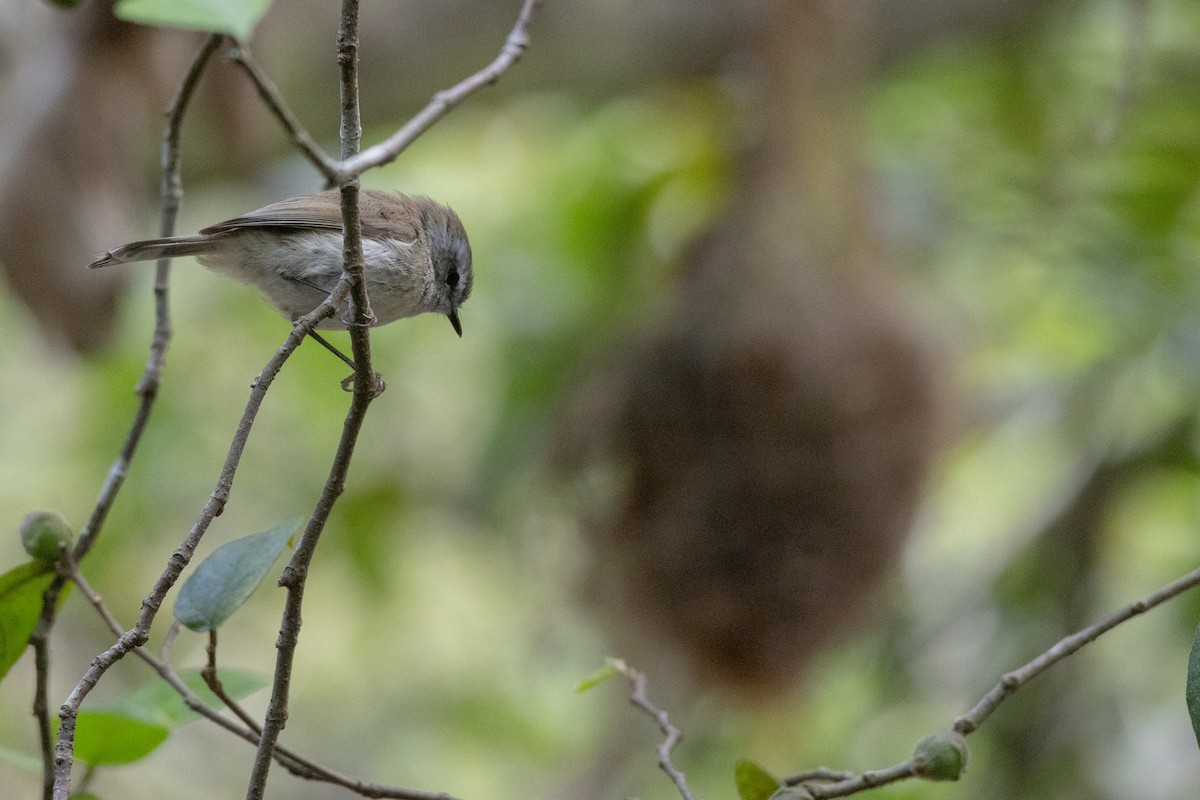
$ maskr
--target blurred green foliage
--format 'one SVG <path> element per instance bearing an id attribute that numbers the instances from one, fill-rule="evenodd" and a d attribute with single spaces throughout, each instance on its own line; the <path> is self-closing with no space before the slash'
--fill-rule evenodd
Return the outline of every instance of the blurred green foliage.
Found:
<path id="1" fill-rule="evenodd" d="M 871 769 L 902 761 L 920 738 L 945 727 L 1009 669 L 1033 657 L 1060 636 L 1192 568 L 1200 551 L 1195 417 L 1200 326 L 1200 6 L 1180 0 L 1149 5 L 1145 41 L 1130 41 L 1129 3 L 1070 3 L 1019 40 L 947 43 L 894 69 L 874 84 L 865 113 L 878 216 L 888 231 L 912 307 L 951 364 L 961 424 L 940 468 L 888 611 L 871 631 L 822 655 L 804 691 L 775 709 L 671 708 L 687 737 L 677 756 L 699 797 L 732 797 L 734 761 L 747 756 L 780 776 L 819 765 Z M 607 652 L 577 601 L 578 545 L 541 465 L 551 420 L 588 360 L 662 303 L 682 244 L 715 215 L 729 181 L 733 104 L 719 83 L 700 81 L 650 86 L 592 108 L 559 94 L 468 104 L 365 185 L 426 193 L 457 208 L 472 236 L 478 278 L 459 341 L 432 315 L 378 330 L 371 341 L 389 390 L 372 407 L 348 485 L 318 554 L 307 602 L 286 742 L 330 766 L 378 780 L 475 798 L 579 796 L 578 785 L 603 785 L 602 796 L 674 797 L 655 765 L 653 725 L 627 708 L 618 680 L 578 696 L 571 690 Z M 1200 598 L 1193 595 L 1123 627 L 1030 687 L 971 738 L 972 767 L 953 788 L 911 782 L 880 791 L 890 798 L 1194 798 L 1200 765 L 1181 692 Z M 251 381 L 288 329 L 252 292 L 181 262 L 174 274 L 175 333 L 159 405 L 106 531 L 86 567 L 91 581 L 125 624 L 210 491 Z M 123 437 L 151 327 L 148 271 L 136 272 L 113 350 L 81 365 L 49 349 L 15 301 L 0 296 L 0 505 L 12 535 L 0 544 L 0 567 L 22 560 L 16 525 L 30 508 L 53 507 L 83 519 Z M 287 364 L 256 425 L 226 513 L 212 526 L 198 558 L 237 535 L 307 513 L 322 484 L 345 409 L 342 364 L 308 344 Z M 136 768 L 100 774 L 92 788 L 100 797 L 155 797 L 182 781 L 181 798 L 235 793 L 245 776 L 199 771 L 197 753 L 232 764 L 250 758 L 245 744 L 195 724 Z M 263 589 L 221 631 L 224 664 L 269 672 L 282 593 Z M 108 637 L 76 597 L 55 634 L 54 698 L 61 698 Z M 0 746 L 32 754 L 28 657 L 0 685 Z M 272 200 L 241 186 L 189 184 L 183 231 Z M 1098 474 L 1108 479 L 1098 520 L 1086 531 L 1063 514 Z M 295 159 L 273 173 L 272 195 L 315 188 L 313 176 Z M 101 699 L 153 680 L 132 658 L 97 691 Z M 328 796 L 279 772 L 271 784 L 280 797 Z M 201 663 L 203 640 L 185 633 L 173 650 L 179 664 Z M 670 693 L 670 677 L 650 676 L 650 692 Z M 394 121 L 377 121 L 367 142 L 387 132 Z"/>

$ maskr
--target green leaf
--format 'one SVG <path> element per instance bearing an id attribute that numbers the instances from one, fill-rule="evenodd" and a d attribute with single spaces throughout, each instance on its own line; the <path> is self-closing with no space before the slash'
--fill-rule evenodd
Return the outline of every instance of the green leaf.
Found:
<path id="1" fill-rule="evenodd" d="M 169 731 L 166 727 L 150 723 L 114 710 L 86 710 L 79 712 L 75 737 L 75 758 L 92 766 L 130 763 L 143 758 L 156 748 L 167 738 Z"/>
<path id="2" fill-rule="evenodd" d="M 73 533 L 68 523 L 59 513 L 48 511 L 38 511 L 26 515 L 20 527 L 20 534 L 23 547 L 29 555 L 38 560 L 50 564 L 56 563 L 61 556 L 61 545 L 71 547 L 73 540 Z"/>
<path id="3" fill-rule="evenodd" d="M 575 688 L 575 693 L 583 693 L 603 683 L 618 674 L 616 667 L 610 662 L 595 671 L 579 681 Z"/>
<path id="4" fill-rule="evenodd" d="M 146 722 L 172 728 L 178 727 L 196 719 L 200 716 L 188 707 L 173 687 L 161 680 L 154 680 L 122 697 L 112 709 Z M 244 699 L 271 683 L 269 677 L 261 673 L 238 669 L 222 669 L 218 675 L 226 694 L 236 700 Z M 181 677 L 190 689 L 208 706 L 218 709 L 225 707 L 220 699 L 209 690 L 198 670 L 181 672 Z"/>
<path id="5" fill-rule="evenodd" d="M 251 535 L 226 543 L 218 548 L 198 566 L 182 587 L 174 605 L 174 613 L 179 622 L 197 633 L 216 629 L 246 601 L 260 583 L 280 553 L 289 545 L 292 535 L 299 526 L 301 520 L 291 520 L 264 532 Z"/>
<path id="6" fill-rule="evenodd" d="M 242 42 L 247 40 L 269 7 L 272 0 L 118 0 L 113 10 L 115 16 L 126 21 L 162 27 L 179 28 L 229 34 Z"/>
<path id="7" fill-rule="evenodd" d="M 1198 627 L 1193 640 L 1188 663 L 1185 695 L 1188 711 L 1192 725 L 1197 737 L 1198 744 L 1200 744 L 1200 627 Z"/>
<path id="8" fill-rule="evenodd" d="M 43 594 L 55 577 L 49 565 L 39 561 L 31 561 L 16 567 L 0 576 L 0 678 L 3 678 L 23 653 L 40 617 Z"/>
<path id="9" fill-rule="evenodd" d="M 757 764 L 749 760 L 742 759 L 737 762 L 735 768 L 735 783 L 740 800 L 767 800 L 781 788 L 780 782 Z"/>

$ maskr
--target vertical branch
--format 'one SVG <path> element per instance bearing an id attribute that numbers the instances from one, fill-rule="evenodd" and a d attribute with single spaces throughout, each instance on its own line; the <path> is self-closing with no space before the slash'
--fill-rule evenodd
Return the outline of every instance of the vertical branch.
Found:
<path id="1" fill-rule="evenodd" d="M 359 40 L 358 29 L 359 7 L 358 0 L 343 0 L 341 19 L 337 45 L 337 62 L 340 68 L 341 86 L 341 156 L 343 161 L 358 154 L 361 143 L 361 117 L 359 101 L 358 72 L 358 56 Z"/>
<path id="2" fill-rule="evenodd" d="M 92 547 L 123 483 L 129 466 L 147 424 L 156 399 L 171 333 L 169 310 L 167 261 L 162 259 L 158 265 L 154 287 L 156 313 L 154 329 L 146 366 L 135 390 L 140 402 L 124 443 L 106 478 L 87 524 L 83 528 L 70 558 L 75 562 L 80 561 Z M 223 37 L 214 34 L 208 38 L 194 59 L 166 113 L 167 118 L 162 151 L 162 168 L 160 234 L 167 237 L 173 233 L 182 196 L 180 173 L 181 158 L 180 133 L 184 116 L 206 65 L 219 46 Z M 45 593 L 39 622 L 30 641 L 35 653 L 36 684 L 34 710 L 41 736 L 43 764 L 43 799 L 54 797 L 56 767 L 48 709 L 48 683 L 49 661 L 47 646 L 48 636 L 55 622 L 59 600 L 66 583 L 66 576 L 58 576 Z M 65 768 L 61 770 L 69 781 L 71 758 L 68 752 Z"/>
<path id="3" fill-rule="evenodd" d="M 344 280 L 349 280 L 352 317 L 348 324 L 356 366 L 353 397 L 343 425 L 343 432 L 324 487 L 299 543 L 279 582 L 287 592 L 281 624 L 272 690 L 246 795 L 247 800 L 261 800 L 278 739 L 287 720 L 291 679 L 302 620 L 301 614 L 308 571 L 319 540 L 336 501 L 344 491 L 351 458 L 369 405 L 383 388 L 371 368 L 369 332 L 373 319 L 365 284 L 357 178 L 342 185 Z M 337 62 L 341 71 L 341 152 L 343 160 L 357 154 L 361 138 L 361 122 L 358 86 L 358 0 L 344 0 L 337 46 Z"/>

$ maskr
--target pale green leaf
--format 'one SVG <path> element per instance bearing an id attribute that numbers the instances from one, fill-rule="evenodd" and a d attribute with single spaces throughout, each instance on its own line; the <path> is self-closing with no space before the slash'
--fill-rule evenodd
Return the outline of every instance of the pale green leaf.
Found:
<path id="1" fill-rule="evenodd" d="M 166 727 L 149 723 L 118 711 L 108 710 L 85 710 L 78 713 L 75 737 L 75 759 L 94 766 L 129 763 L 145 757 L 167 738 L 169 731 Z"/>
<path id="2" fill-rule="evenodd" d="M 49 566 L 42 561 L 32 561 L 17 566 L 0 576 L 0 679 L 6 674 L 23 653 L 40 617 L 43 594 L 53 580 L 54 575 Z"/>
<path id="3" fill-rule="evenodd" d="M 118 0 L 113 9 L 114 16 L 127 21 L 160 27 L 178 28 L 228 34 L 241 41 L 248 40 L 254 29 L 271 4 L 271 0 Z"/>
<path id="4" fill-rule="evenodd" d="M 291 520 L 264 532 L 240 538 L 222 545 L 202 562 L 183 585 L 174 605 L 175 617 L 185 626 L 195 631 L 202 632 L 216 629 L 245 602 L 261 582 L 300 524 L 300 520 Z"/>
<path id="5" fill-rule="evenodd" d="M 780 782 L 761 767 L 753 761 L 743 759 L 738 761 L 735 766 L 735 784 L 740 800 L 767 800 L 781 788 Z"/>
<path id="6" fill-rule="evenodd" d="M 1200 743 L 1200 627 L 1198 627 L 1195 634 L 1191 648 L 1188 664 L 1185 697 L 1190 718 L 1199 745 Z"/>

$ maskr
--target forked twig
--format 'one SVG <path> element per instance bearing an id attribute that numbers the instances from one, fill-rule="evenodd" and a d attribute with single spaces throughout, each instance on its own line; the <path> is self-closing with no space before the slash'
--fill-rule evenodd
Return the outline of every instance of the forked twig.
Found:
<path id="1" fill-rule="evenodd" d="M 491 64 L 448 89 L 435 94 L 430 103 L 387 139 L 351 157 L 344 156 L 339 175 L 342 181 L 354 179 L 369 169 L 390 163 L 422 134 L 466 98 L 483 88 L 493 84 L 521 59 L 529 43 L 529 25 L 542 0 L 526 0 L 500 53 Z"/>

